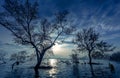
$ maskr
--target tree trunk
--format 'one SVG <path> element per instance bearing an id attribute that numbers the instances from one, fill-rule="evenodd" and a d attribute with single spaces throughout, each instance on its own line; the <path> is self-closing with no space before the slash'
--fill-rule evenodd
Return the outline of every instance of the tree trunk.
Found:
<path id="1" fill-rule="evenodd" d="M 91 69 L 91 73 L 93 77 L 95 76 L 93 68 L 92 63 L 91 51 L 90 50 L 88 55 L 89 57 L 89 64 Z"/>
<path id="2" fill-rule="evenodd" d="M 35 78 L 38 78 L 39 76 L 39 70 L 38 72 L 39 66 L 40 66 L 44 56 L 46 51 L 52 47 L 53 45 L 54 44 L 50 45 L 50 46 L 46 48 L 41 51 L 41 53 L 40 55 L 37 51 L 39 50 L 37 49 L 36 48 L 36 52 L 38 56 L 37 57 L 37 63 L 35 67 L 34 66 L 35 74 Z M 39 56 L 39 60 L 38 58 Z"/>
<path id="3" fill-rule="evenodd" d="M 38 72 L 39 66 L 40 66 L 44 56 L 45 52 L 46 51 L 43 51 L 39 58 L 38 60 L 37 58 L 37 63 L 34 68 L 35 74 L 35 78 L 39 77 L 39 70 Z"/>
<path id="4" fill-rule="evenodd" d="M 92 64 L 90 64 L 91 73 L 93 77 L 95 76 L 94 71 Z"/>
<path id="5" fill-rule="evenodd" d="M 90 50 L 88 55 L 89 57 L 89 64 L 93 64 L 92 63 L 91 51 Z"/>
<path id="6" fill-rule="evenodd" d="M 42 59 L 38 61 L 34 68 L 35 74 L 35 78 L 38 78 L 39 76 L 39 71 L 38 70 L 40 65 L 42 61 Z"/>

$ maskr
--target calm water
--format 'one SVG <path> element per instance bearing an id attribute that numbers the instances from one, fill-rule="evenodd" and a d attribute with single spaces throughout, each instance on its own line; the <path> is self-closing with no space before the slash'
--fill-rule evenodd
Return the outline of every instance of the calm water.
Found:
<path id="1" fill-rule="evenodd" d="M 54 67 L 51 69 L 40 69 L 39 72 L 40 77 L 37 78 L 120 78 L 120 67 L 119 69 L 120 64 L 119 63 L 111 62 L 114 66 L 115 67 L 115 71 L 111 71 L 109 67 L 108 61 L 98 60 L 96 61 L 104 64 L 100 65 L 93 65 L 93 67 L 92 71 L 90 65 L 86 64 L 82 64 L 86 61 L 80 61 L 80 63 L 78 64 L 72 64 L 71 65 L 70 60 L 62 60 L 62 63 L 60 60 L 54 59 L 49 59 L 46 63 Z M 1 71 L 0 72 L 4 72 L 4 74 L 2 75 L 0 75 L 1 76 L 0 78 L 34 78 L 34 70 L 30 68 L 31 64 L 32 63 L 27 63 L 25 64 L 21 64 L 21 65 L 16 67 L 15 69 L 10 71 L 11 70 L 7 70 Z M 10 68 L 8 65 L 8 69 Z M 2 68 L 1 65 L 0 68 Z M 6 66 L 5 68 L 7 68 Z M 94 76 L 93 74 L 94 72 Z"/>

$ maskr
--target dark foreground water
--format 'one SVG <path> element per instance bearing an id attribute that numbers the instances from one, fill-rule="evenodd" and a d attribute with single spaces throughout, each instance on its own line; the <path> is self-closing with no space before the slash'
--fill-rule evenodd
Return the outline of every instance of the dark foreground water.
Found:
<path id="1" fill-rule="evenodd" d="M 120 64 L 119 63 L 106 61 L 100 60 L 95 60 L 95 62 L 99 63 L 103 63 L 102 64 L 98 65 L 93 65 L 93 67 L 92 65 L 93 69 L 89 64 L 83 63 L 87 61 L 83 60 L 81 60 L 80 63 L 76 64 L 71 64 L 69 60 L 62 60 L 62 62 L 59 61 L 61 60 L 54 59 L 50 59 L 49 61 L 49 65 L 53 66 L 53 68 L 51 69 L 40 69 L 39 72 L 39 77 L 37 78 L 120 78 L 120 66 L 119 68 Z M 25 63 L 15 67 L 14 70 L 11 70 L 11 66 L 6 64 L 0 65 L 0 78 L 35 78 L 34 70 L 31 68 L 29 68 L 35 64 L 36 63 L 30 62 L 29 63 Z M 110 69 L 109 64 L 109 63 L 113 64 L 115 70 L 114 71 Z"/>

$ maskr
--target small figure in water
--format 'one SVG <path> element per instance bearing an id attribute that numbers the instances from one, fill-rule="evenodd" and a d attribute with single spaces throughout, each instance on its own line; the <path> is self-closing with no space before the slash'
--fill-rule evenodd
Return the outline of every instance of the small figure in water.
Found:
<path id="1" fill-rule="evenodd" d="M 19 65 L 19 61 L 16 61 L 16 62 L 12 64 L 12 71 L 15 65 Z"/>
<path id="2" fill-rule="evenodd" d="M 114 65 L 110 63 L 109 62 L 109 67 L 111 72 L 114 73 L 115 71 Z"/>

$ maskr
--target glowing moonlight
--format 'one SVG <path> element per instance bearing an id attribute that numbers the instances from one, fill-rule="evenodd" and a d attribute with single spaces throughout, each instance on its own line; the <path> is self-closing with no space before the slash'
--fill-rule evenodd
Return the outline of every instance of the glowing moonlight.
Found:
<path id="1" fill-rule="evenodd" d="M 62 46 L 56 43 L 52 48 L 53 52 L 56 53 L 60 52 L 62 48 L 60 47 Z"/>

